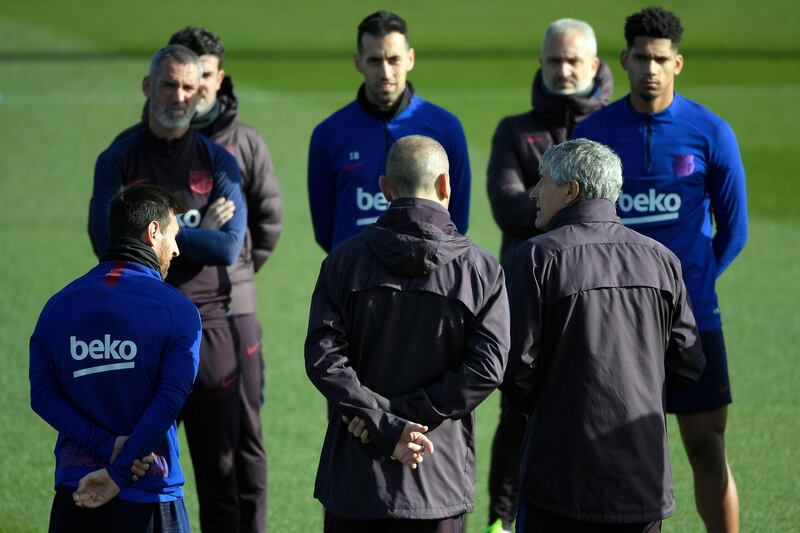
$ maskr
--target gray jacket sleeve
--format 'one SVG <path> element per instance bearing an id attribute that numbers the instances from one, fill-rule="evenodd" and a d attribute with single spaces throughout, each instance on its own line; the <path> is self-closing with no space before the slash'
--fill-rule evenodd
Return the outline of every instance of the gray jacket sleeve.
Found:
<path id="1" fill-rule="evenodd" d="M 535 202 L 530 199 L 519 157 L 514 147 L 514 137 L 505 118 L 498 125 L 493 137 L 490 158 L 487 171 L 487 190 L 494 219 L 502 231 L 506 234 L 519 239 L 526 239 L 535 233 L 534 220 L 536 216 Z"/>
<path id="2" fill-rule="evenodd" d="M 543 339 L 542 322 L 542 286 L 536 275 L 530 243 L 525 243 L 518 249 L 509 272 L 509 304 L 511 316 L 511 346 L 507 371 L 501 389 L 518 408 L 527 413 L 532 410 L 535 397 L 535 376 L 541 353 Z"/>
<path id="3" fill-rule="evenodd" d="M 388 412 L 380 406 L 377 396 L 361 385 L 359 379 L 348 358 L 349 345 L 339 304 L 341 299 L 331 291 L 335 286 L 330 279 L 329 260 L 323 262 L 317 283 L 312 296 L 308 331 L 305 344 L 305 363 L 307 376 L 328 401 L 334 412 L 333 416 L 346 415 L 350 417 L 358 416 L 366 422 L 370 437 L 383 455 L 390 456 L 408 421 Z"/>
<path id="4" fill-rule="evenodd" d="M 282 230 L 282 224 L 283 206 L 278 182 L 268 148 L 261 136 L 254 132 L 249 137 L 249 144 L 252 152 L 251 167 L 243 183 L 248 211 L 248 227 L 251 234 L 253 247 L 252 253 L 255 272 L 259 270 L 267 260 L 275 248 Z"/>

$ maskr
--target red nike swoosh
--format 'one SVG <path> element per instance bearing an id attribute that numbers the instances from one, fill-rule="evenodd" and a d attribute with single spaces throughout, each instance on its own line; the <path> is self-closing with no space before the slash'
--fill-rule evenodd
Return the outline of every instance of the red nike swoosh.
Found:
<path id="1" fill-rule="evenodd" d="M 226 388 L 230 386 L 236 379 L 235 375 L 229 378 L 223 378 L 220 380 L 220 384 L 221 388 Z"/>
<path id="2" fill-rule="evenodd" d="M 250 357 L 254 356 L 257 352 L 261 344 L 261 342 L 260 341 L 253 345 L 247 345 L 246 348 L 246 354 Z"/>
<path id="3" fill-rule="evenodd" d="M 358 168 L 364 165 L 365 164 L 364 160 L 359 162 L 351 164 L 345 164 L 343 168 L 343 170 L 347 173 L 349 173 Z"/>

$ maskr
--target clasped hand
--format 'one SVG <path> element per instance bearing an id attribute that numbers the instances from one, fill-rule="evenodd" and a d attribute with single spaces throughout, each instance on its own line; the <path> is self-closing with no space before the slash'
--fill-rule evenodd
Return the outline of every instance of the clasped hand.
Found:
<path id="1" fill-rule="evenodd" d="M 120 492 L 120 488 L 110 476 L 107 469 L 103 468 L 89 473 L 80 479 L 78 488 L 73 494 L 73 500 L 78 507 L 89 508 L 96 508 L 110 501 Z M 131 479 L 134 483 L 144 476 L 155 459 L 155 455 L 151 453 L 140 459 L 135 459 L 130 469 L 132 475 Z M 128 436 L 118 436 L 115 441 L 110 460 L 110 464 L 114 461 L 121 451 Z"/>
<path id="2" fill-rule="evenodd" d="M 423 462 L 424 453 L 434 454 L 434 444 L 423 434 L 428 431 L 428 427 L 408 421 L 394 447 L 392 458 L 402 463 L 412 469 L 416 469 L 419 464 Z M 347 424 L 348 432 L 365 444 L 372 442 L 367 429 L 365 421 L 359 417 L 349 418 L 343 414 L 342 421 Z"/>

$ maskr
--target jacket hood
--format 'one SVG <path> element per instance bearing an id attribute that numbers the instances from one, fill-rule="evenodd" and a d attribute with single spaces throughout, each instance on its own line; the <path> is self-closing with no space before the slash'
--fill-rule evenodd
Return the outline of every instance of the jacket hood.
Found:
<path id="1" fill-rule="evenodd" d="M 607 64 L 601 60 L 594 82 L 593 89 L 589 95 L 583 97 L 554 95 L 547 92 L 544 87 L 541 70 L 537 70 L 532 87 L 532 105 L 534 109 L 552 123 L 567 126 L 571 116 L 575 123 L 608 104 L 611 98 L 613 90 L 613 76 Z"/>
<path id="2" fill-rule="evenodd" d="M 446 265 L 467 251 L 471 244 L 470 240 L 457 232 L 447 210 L 435 202 L 417 198 L 401 198 L 394 201 L 376 223 L 365 229 L 364 236 L 367 244 L 383 265 L 392 272 L 406 276 L 423 276 Z"/>

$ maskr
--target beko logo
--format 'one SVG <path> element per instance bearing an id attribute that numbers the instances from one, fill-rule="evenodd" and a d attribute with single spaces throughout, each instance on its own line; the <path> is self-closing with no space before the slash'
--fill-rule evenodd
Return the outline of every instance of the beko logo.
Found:
<path id="1" fill-rule="evenodd" d="M 183 213 L 176 216 L 178 223 L 181 228 L 198 228 L 202 220 L 202 217 L 198 209 L 191 209 Z"/>
<path id="2" fill-rule="evenodd" d="M 137 345 L 131 340 L 113 340 L 110 334 L 105 334 L 102 340 L 98 339 L 86 341 L 79 340 L 74 336 L 70 336 L 70 355 L 76 361 L 82 361 L 88 358 L 95 360 L 118 360 L 126 362 L 113 363 L 89 367 L 73 372 L 73 378 L 103 372 L 134 368 L 135 364 L 134 359 L 138 352 Z"/>
<path id="3" fill-rule="evenodd" d="M 374 209 L 381 211 L 384 211 L 388 209 L 389 203 L 382 192 L 378 192 L 373 195 L 359 187 L 356 190 L 356 200 L 357 208 L 361 211 L 367 211 Z M 356 224 L 360 226 L 363 225 L 367 225 L 376 222 L 379 217 L 365 217 L 357 219 Z"/>
<path id="4" fill-rule="evenodd" d="M 621 193 L 617 202 L 618 207 L 621 213 L 621 221 L 625 224 L 632 224 L 672 220 L 677 219 L 682 201 L 680 196 L 676 193 L 659 193 L 652 188 L 646 193 L 641 193 L 634 195 Z M 637 215 L 641 214 L 644 216 L 625 216 L 629 214 Z"/>

